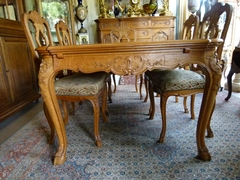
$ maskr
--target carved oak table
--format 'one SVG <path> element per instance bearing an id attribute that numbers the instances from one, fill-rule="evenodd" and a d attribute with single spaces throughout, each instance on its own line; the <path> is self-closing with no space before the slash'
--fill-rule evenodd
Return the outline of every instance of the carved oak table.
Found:
<path id="1" fill-rule="evenodd" d="M 54 165 L 58 165 L 63 164 L 66 160 L 67 143 L 66 132 L 58 103 L 56 97 L 54 89 L 54 78 L 58 71 L 65 69 L 69 69 L 77 72 L 81 71 L 85 73 L 90 73 L 100 71 L 112 72 L 119 75 L 132 75 L 141 74 L 148 70 L 159 69 L 173 69 L 185 64 L 198 64 L 204 68 L 206 76 L 206 83 L 201 106 L 197 126 L 196 137 L 198 153 L 197 158 L 198 158 L 204 161 L 211 161 L 211 156 L 205 144 L 205 131 L 207 126 L 210 121 L 214 108 L 216 95 L 220 86 L 221 72 L 222 68 L 216 55 L 215 50 L 223 41 L 220 39 L 213 39 L 211 40 L 172 40 L 156 42 L 142 42 L 103 44 L 92 44 L 79 46 L 75 45 L 69 46 L 57 46 L 41 47 L 36 49 L 42 58 L 42 61 L 39 73 L 39 84 L 42 96 L 52 120 L 51 124 L 53 125 L 56 130 L 59 141 L 58 149 L 55 155 L 54 161 Z M 210 127 L 207 131 L 209 138 L 213 136 Z"/>

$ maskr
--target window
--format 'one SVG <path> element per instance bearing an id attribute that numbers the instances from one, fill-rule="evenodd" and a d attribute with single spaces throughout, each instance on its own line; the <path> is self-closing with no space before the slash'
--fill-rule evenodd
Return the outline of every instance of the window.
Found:
<path id="1" fill-rule="evenodd" d="M 18 20 L 17 13 L 17 7 L 16 0 L 7 0 L 9 1 L 4 0 L 0 0 L 0 18 L 3 18 L 13 20 Z"/>
<path id="2" fill-rule="evenodd" d="M 56 34 L 55 28 L 55 24 L 60 20 L 63 20 L 69 27 L 71 31 L 72 37 L 75 35 L 74 22 L 73 7 L 72 2 L 71 0 L 38 0 L 38 10 L 41 15 L 47 20 L 51 29 L 52 37 L 53 37 L 53 41 L 56 42 L 58 41 Z M 75 38 L 73 38 L 73 42 L 75 45 Z"/>

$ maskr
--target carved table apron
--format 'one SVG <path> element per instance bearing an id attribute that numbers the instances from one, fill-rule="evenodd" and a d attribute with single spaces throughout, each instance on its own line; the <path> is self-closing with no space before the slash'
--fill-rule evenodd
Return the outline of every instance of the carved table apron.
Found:
<path id="1" fill-rule="evenodd" d="M 36 49 L 39 54 L 42 58 L 42 61 L 39 73 L 39 84 L 42 96 L 52 120 L 52 124 L 56 130 L 59 141 L 59 146 L 54 159 L 54 165 L 63 164 L 66 160 L 67 142 L 66 133 L 59 106 L 56 97 L 54 89 L 54 78 L 58 71 L 65 69 L 69 69 L 77 72 L 81 71 L 85 73 L 90 73 L 100 71 L 112 72 L 115 74 L 122 75 L 141 74 L 148 70 L 159 69 L 173 69 L 185 64 L 198 64 L 204 68 L 206 75 L 206 83 L 199 115 L 196 134 L 196 137 L 198 153 L 197 157 L 204 161 L 208 161 L 212 159 L 205 144 L 205 132 L 207 125 L 210 121 L 215 104 L 216 95 L 220 86 L 221 70 L 222 69 L 216 55 L 215 50 L 223 41 L 220 39 L 204 40 L 172 40 L 157 42 L 139 42 L 125 43 L 103 44 L 92 44 L 79 46 L 75 45 L 69 46 L 57 46 L 41 47 Z M 213 136 L 211 129 L 207 129 L 209 138 Z"/>

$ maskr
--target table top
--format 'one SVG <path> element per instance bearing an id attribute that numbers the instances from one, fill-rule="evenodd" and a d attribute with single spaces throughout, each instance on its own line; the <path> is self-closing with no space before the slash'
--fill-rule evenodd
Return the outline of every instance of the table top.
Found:
<path id="1" fill-rule="evenodd" d="M 119 75 L 136 74 L 142 74 L 147 70 L 151 70 L 156 68 L 167 69 L 173 69 L 190 62 L 198 64 L 198 63 L 210 65 L 206 58 L 200 58 L 208 51 L 214 51 L 216 46 L 220 45 L 223 41 L 220 39 L 199 39 L 197 40 L 172 40 L 156 42 L 136 42 L 120 43 L 98 44 L 76 45 L 41 47 L 36 49 L 42 57 L 47 56 L 55 57 L 54 58 L 55 63 L 53 63 L 54 67 L 58 69 L 62 66 L 62 68 L 68 68 L 77 71 L 81 71 L 85 73 L 90 73 L 100 71 L 112 72 Z"/>

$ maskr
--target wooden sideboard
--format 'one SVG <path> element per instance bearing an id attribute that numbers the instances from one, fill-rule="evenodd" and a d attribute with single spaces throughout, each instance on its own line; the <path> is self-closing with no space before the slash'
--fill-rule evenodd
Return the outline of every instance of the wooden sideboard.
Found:
<path id="1" fill-rule="evenodd" d="M 19 21 L 14 21 L 0 18 L 0 122 L 4 120 L 24 107 L 28 104 L 34 101 L 38 100 L 39 97 L 36 74 L 35 67 L 24 31 Z"/>
<path id="2" fill-rule="evenodd" d="M 137 41 L 141 42 L 148 41 L 148 42 L 152 41 L 173 40 L 174 38 L 175 18 L 177 17 L 173 16 L 149 16 L 145 17 L 137 17 L 115 18 L 104 18 L 96 19 L 95 21 L 97 24 L 97 28 L 98 42 L 101 43 L 108 43 L 110 42 L 109 35 L 111 30 L 120 26 L 127 26 L 136 30 L 137 34 Z"/>

